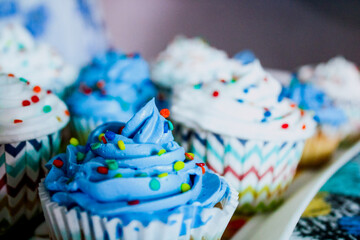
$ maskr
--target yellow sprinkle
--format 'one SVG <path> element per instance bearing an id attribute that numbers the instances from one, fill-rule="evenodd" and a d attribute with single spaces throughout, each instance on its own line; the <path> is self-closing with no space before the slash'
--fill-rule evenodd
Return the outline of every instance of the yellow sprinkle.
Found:
<path id="1" fill-rule="evenodd" d="M 157 155 L 161 156 L 162 154 L 166 153 L 166 150 L 165 149 L 161 149 L 161 151 L 160 149 Z"/>
<path id="2" fill-rule="evenodd" d="M 125 150 L 125 145 L 123 141 L 121 140 L 118 141 L 118 146 L 120 150 Z"/>
<path id="3" fill-rule="evenodd" d="M 178 171 L 184 168 L 185 167 L 185 163 L 181 161 L 177 161 L 174 165 L 174 170 L 177 171 Z"/>
<path id="4" fill-rule="evenodd" d="M 102 141 L 102 137 L 106 135 L 103 133 L 102 133 L 98 136 L 98 139 L 101 143 Z"/>
<path id="5" fill-rule="evenodd" d="M 56 119 L 60 122 L 62 122 L 62 119 L 58 116 L 56 116 Z"/>
<path id="6" fill-rule="evenodd" d="M 188 184 L 187 183 L 183 183 L 182 185 L 181 183 L 181 192 L 186 192 L 190 190 L 191 188 L 192 187 Z"/>
<path id="7" fill-rule="evenodd" d="M 160 178 L 162 178 L 168 176 L 168 173 L 162 173 L 157 176 Z"/>
<path id="8" fill-rule="evenodd" d="M 75 138 L 71 138 L 70 140 L 70 144 L 74 146 L 80 145 L 79 144 L 79 143 L 78 139 Z"/>

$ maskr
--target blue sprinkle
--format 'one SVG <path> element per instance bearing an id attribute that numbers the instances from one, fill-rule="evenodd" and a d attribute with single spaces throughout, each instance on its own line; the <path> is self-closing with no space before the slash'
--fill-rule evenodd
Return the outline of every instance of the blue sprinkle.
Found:
<path id="1" fill-rule="evenodd" d="M 320 119 L 316 114 L 313 118 L 316 122 L 320 122 Z"/>
<path id="2" fill-rule="evenodd" d="M 241 99 L 238 99 L 236 100 L 240 103 L 241 103 L 245 102 Z"/>
<path id="3" fill-rule="evenodd" d="M 168 122 L 164 122 L 164 133 L 167 133 L 169 129 L 169 127 Z"/>
<path id="4" fill-rule="evenodd" d="M 271 116 L 271 112 L 269 111 L 265 111 L 264 114 L 265 117 L 270 117 Z"/>
<path id="5" fill-rule="evenodd" d="M 110 141 L 114 139 L 116 134 L 114 132 L 110 131 L 106 131 L 105 133 L 105 137 L 109 140 L 110 140 Z"/>
<path id="6" fill-rule="evenodd" d="M 134 230 L 138 232 L 141 230 L 137 227 L 135 227 Z"/>
<path id="7" fill-rule="evenodd" d="M 244 89 L 243 91 L 244 93 L 248 93 L 249 90 L 248 89 Z"/>
<path id="8" fill-rule="evenodd" d="M 264 118 L 260 121 L 263 123 L 267 121 L 266 118 Z"/>

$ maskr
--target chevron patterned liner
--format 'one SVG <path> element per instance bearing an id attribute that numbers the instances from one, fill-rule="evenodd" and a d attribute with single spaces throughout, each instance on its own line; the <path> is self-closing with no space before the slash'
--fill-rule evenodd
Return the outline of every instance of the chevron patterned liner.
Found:
<path id="1" fill-rule="evenodd" d="M 37 192 L 37 187 L 46 170 L 45 163 L 53 156 L 58 153 L 60 145 L 60 132 L 58 132 L 47 136 L 35 139 L 14 143 L 4 144 L 0 144 L 0 234 L 13 225 L 21 218 L 30 219 L 41 210 L 40 204 Z"/>
<path id="2" fill-rule="evenodd" d="M 93 130 L 97 127 L 106 122 L 104 119 L 98 118 L 84 118 L 72 116 L 71 119 L 71 130 L 73 134 L 72 135 L 77 137 L 80 143 L 80 144 L 85 145 L 87 141 L 88 136 L 91 132 Z"/>
<path id="3" fill-rule="evenodd" d="M 290 141 L 286 142 L 278 141 L 269 141 L 247 140 L 216 134 L 210 132 L 198 130 L 195 131 L 180 124 L 176 124 L 174 132 L 175 140 L 188 151 L 194 153 L 195 156 L 205 161 L 210 169 L 226 178 L 239 193 L 239 202 L 238 211 L 245 213 L 261 212 L 273 209 L 281 203 L 283 194 L 291 182 L 295 173 L 304 145 L 304 141 Z"/>

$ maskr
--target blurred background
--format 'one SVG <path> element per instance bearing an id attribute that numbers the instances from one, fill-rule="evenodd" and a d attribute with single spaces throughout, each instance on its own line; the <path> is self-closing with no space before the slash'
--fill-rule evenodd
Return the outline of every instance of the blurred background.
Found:
<path id="1" fill-rule="evenodd" d="M 158 52 L 164 49 L 169 41 L 177 34 L 184 34 L 188 36 L 202 36 L 216 47 L 225 50 L 231 55 L 245 48 L 251 49 L 259 58 L 264 66 L 285 69 L 290 69 L 303 64 L 325 61 L 336 55 L 343 55 L 350 60 L 360 64 L 360 0 L 344 0 L 340 1 L 332 0 L 323 1 L 299 0 L 280 0 L 272 1 L 260 0 L 256 1 L 248 0 L 239 1 L 235 0 L 154 0 L 150 1 L 138 0 L 102 0 L 103 11 L 106 25 L 111 35 L 112 42 L 116 47 L 129 51 L 139 51 L 148 59 L 154 58 Z"/>

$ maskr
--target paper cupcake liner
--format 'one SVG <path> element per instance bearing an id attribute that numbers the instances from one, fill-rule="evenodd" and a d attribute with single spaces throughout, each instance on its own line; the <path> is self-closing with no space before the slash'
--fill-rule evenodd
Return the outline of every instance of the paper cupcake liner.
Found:
<path id="1" fill-rule="evenodd" d="M 193 222 L 189 219 L 185 221 L 188 234 L 180 236 L 180 231 L 184 221 L 184 217 L 183 213 L 175 213 L 169 216 L 167 223 L 155 220 L 146 225 L 136 219 L 132 221 L 125 226 L 120 218 L 114 218 L 110 219 L 91 214 L 76 207 L 70 210 L 56 203 L 51 201 L 50 194 L 45 188 L 43 179 L 39 186 L 39 194 L 47 225 L 52 239 L 85 239 L 98 240 L 106 239 L 113 240 L 117 239 L 128 240 L 170 240 L 177 239 L 186 240 L 190 239 L 193 240 L 220 239 L 238 204 L 238 195 L 235 189 L 230 188 L 230 194 L 220 202 L 221 208 L 216 207 L 209 209 L 197 210 L 193 211 L 193 219 L 200 216 L 202 220 L 207 220 L 206 224 L 197 228 L 193 228 Z"/>
<path id="2" fill-rule="evenodd" d="M 239 202 L 238 211 L 245 213 L 263 212 L 274 209 L 282 200 L 283 193 L 291 182 L 293 178 L 304 147 L 304 141 L 269 141 L 249 140 L 215 134 L 207 131 L 195 130 L 188 128 L 181 124 L 176 124 L 174 134 L 176 141 L 187 150 L 195 154 L 195 156 L 206 162 L 208 167 L 215 172 L 223 176 L 239 193 Z"/>
<path id="3" fill-rule="evenodd" d="M 87 141 L 89 134 L 97 127 L 106 122 L 104 119 L 98 118 L 85 118 L 73 116 L 71 118 L 70 125 L 72 134 L 71 135 L 77 137 L 80 143 L 80 144 L 85 145 Z"/>
<path id="4" fill-rule="evenodd" d="M 301 167 L 317 167 L 329 161 L 336 150 L 339 144 L 341 139 L 339 135 L 335 135 L 333 134 L 329 135 L 323 132 L 322 130 L 318 129 L 316 134 L 312 137 L 306 140 L 304 148 L 301 159 L 299 165 Z"/>
<path id="5" fill-rule="evenodd" d="M 0 144 L 0 233 L 4 232 L 22 218 L 30 219 L 37 214 L 41 210 L 37 190 L 37 186 L 46 171 L 45 164 L 51 157 L 58 153 L 60 145 L 60 131 L 53 134 L 39 138 L 14 143 Z"/>
<path id="6" fill-rule="evenodd" d="M 344 145 L 346 146 L 354 143 L 358 140 L 360 140 L 360 109 L 358 104 L 348 101 L 335 101 L 335 104 L 344 111 L 348 119 L 348 121 L 341 129 L 343 136 Z"/>

